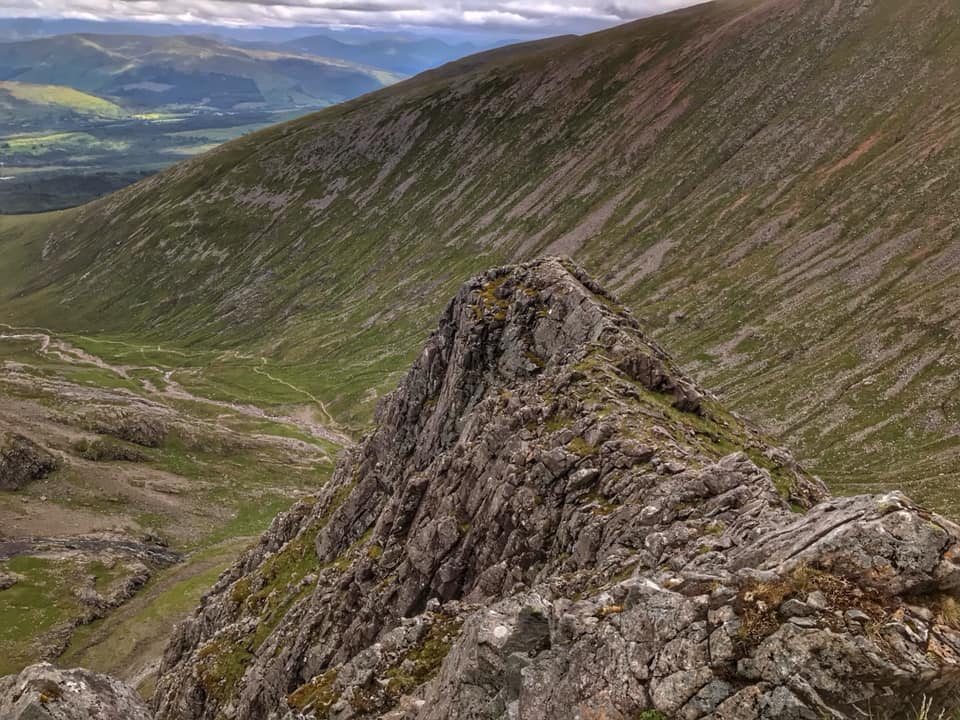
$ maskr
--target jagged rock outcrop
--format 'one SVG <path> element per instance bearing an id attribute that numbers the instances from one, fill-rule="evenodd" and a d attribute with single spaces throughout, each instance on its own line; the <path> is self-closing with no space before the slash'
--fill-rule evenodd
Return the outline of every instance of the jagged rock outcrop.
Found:
<path id="1" fill-rule="evenodd" d="M 15 433 L 0 434 L 0 490 L 19 490 L 31 482 L 45 478 L 57 468 L 57 458 L 45 449 L 25 436 Z"/>
<path id="2" fill-rule="evenodd" d="M 162 445 L 168 433 L 167 424 L 157 416 L 128 409 L 112 407 L 104 407 L 90 413 L 86 419 L 86 424 L 91 430 L 144 447 L 157 448 Z"/>
<path id="3" fill-rule="evenodd" d="M 59 670 L 46 662 L 26 668 L 18 675 L 0 679 L 0 717 L 4 720 L 151 720 L 152 714 L 134 690 L 111 678 L 83 670 Z"/>
<path id="4" fill-rule="evenodd" d="M 943 706 L 960 688 L 960 528 L 914 505 L 903 495 L 832 499 L 788 457 L 687 379 L 615 301 L 566 260 L 550 259 L 489 272 L 465 284 L 399 389 L 379 406 L 377 431 L 345 456 L 322 493 L 278 517 L 261 541 L 222 577 L 193 616 L 177 629 L 164 658 L 154 706 L 160 720 L 347 718 L 440 719 L 684 718 L 699 719 L 906 717 L 924 702 Z"/>

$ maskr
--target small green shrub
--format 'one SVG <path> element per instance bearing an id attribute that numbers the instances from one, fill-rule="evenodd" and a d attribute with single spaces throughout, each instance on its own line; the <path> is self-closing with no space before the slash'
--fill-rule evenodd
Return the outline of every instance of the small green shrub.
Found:
<path id="1" fill-rule="evenodd" d="M 637 716 L 636 720 L 667 720 L 666 716 L 659 711 L 655 710 L 645 710 L 640 712 Z"/>

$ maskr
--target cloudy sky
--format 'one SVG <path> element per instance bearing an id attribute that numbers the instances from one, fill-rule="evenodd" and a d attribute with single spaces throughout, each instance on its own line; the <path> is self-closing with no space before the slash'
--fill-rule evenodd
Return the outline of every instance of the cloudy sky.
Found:
<path id="1" fill-rule="evenodd" d="M 583 32 L 692 4 L 695 0 L 439 0 L 255 0 L 248 1 L 227 0 L 0 0 L 0 17 L 27 17 L 128 20 L 185 23 L 207 23 L 238 26 L 341 25 L 373 27 L 434 27 L 544 34 L 554 32 Z"/>

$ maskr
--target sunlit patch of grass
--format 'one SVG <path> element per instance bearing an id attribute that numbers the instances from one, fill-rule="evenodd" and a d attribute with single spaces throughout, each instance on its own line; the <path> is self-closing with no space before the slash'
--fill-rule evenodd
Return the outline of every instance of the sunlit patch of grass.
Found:
<path id="1" fill-rule="evenodd" d="M 108 100 L 64 86 L 35 84 L 5 81 L 0 83 L 0 91 L 8 93 L 15 98 L 32 104 L 43 105 L 52 105 L 75 111 L 79 113 L 95 115 L 108 118 L 120 118 L 126 114 L 123 108 Z"/>

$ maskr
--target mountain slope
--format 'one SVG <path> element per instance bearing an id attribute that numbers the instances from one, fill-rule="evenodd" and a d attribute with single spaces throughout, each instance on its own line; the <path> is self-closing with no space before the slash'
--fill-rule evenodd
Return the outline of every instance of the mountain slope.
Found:
<path id="1" fill-rule="evenodd" d="M 108 35 L 65 35 L 0 45 L 0 77 L 25 83 L 65 85 L 82 91 L 111 97 L 127 107 L 149 109 L 178 104 L 206 105 L 221 109 L 264 104 L 272 107 L 317 106 L 336 102 L 378 89 L 399 78 L 384 71 L 359 66 L 346 61 L 313 57 L 297 52 L 272 52 L 234 47 L 212 39 L 192 36 L 159 37 Z"/>
<path id="2" fill-rule="evenodd" d="M 363 425 L 377 394 L 393 385 L 449 293 L 470 273 L 497 260 L 571 253 L 644 317 L 655 335 L 671 345 L 691 372 L 794 444 L 813 469 L 839 488 L 891 483 L 958 513 L 951 486 L 960 469 L 957 244 L 960 8 L 947 0 L 902 4 L 891 0 L 722 0 L 582 38 L 535 43 L 470 58 L 364 98 L 236 142 L 68 216 L 7 224 L 0 246 L 23 253 L 25 271 L 7 278 L 4 312 L 20 322 L 151 336 L 280 359 L 344 421 Z"/>
<path id="3" fill-rule="evenodd" d="M 556 259 L 490 271 L 466 284 L 454 298 L 403 383 L 380 407 L 376 432 L 344 457 L 323 492 L 278 518 L 261 542 L 224 575 L 191 618 L 177 629 L 166 652 L 155 699 L 158 720 L 384 718 L 395 720 L 658 718 L 742 720 L 831 717 L 914 718 L 922 702 L 935 714 L 959 692 L 956 651 L 960 636 L 949 620 L 959 578 L 960 527 L 914 506 L 899 494 L 822 502 L 820 486 L 676 371 L 671 359 L 642 335 L 637 322 L 577 268 Z"/>

